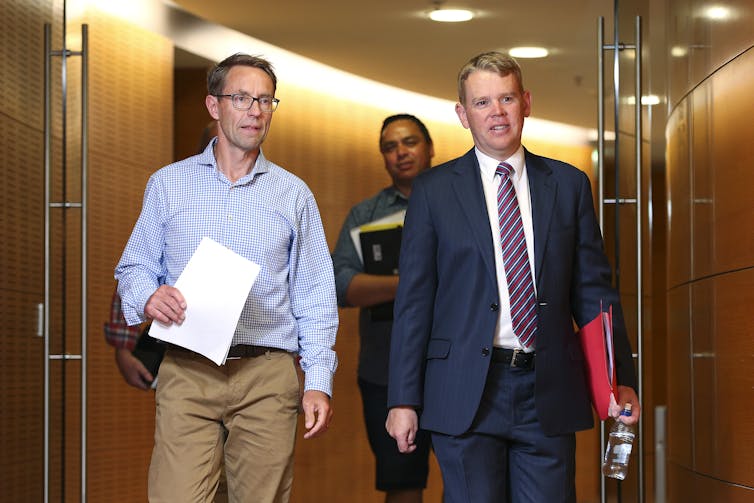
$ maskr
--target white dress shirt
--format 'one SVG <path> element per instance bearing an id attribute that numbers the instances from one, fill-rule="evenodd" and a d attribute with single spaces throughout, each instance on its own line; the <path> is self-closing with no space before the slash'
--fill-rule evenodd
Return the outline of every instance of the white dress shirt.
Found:
<path id="1" fill-rule="evenodd" d="M 475 152 L 480 166 L 481 176 L 492 235 L 495 246 L 495 264 L 497 275 L 500 306 L 495 334 L 493 342 L 494 346 L 512 349 L 525 349 L 513 331 L 508 290 L 503 260 L 497 205 L 497 194 L 501 176 L 496 174 L 496 169 L 500 161 L 492 158 L 475 148 Z M 526 239 L 527 248 L 532 277 L 535 278 L 534 263 L 534 239 L 532 217 L 531 201 L 523 145 L 513 155 L 504 161 L 512 166 L 514 171 L 511 178 L 517 197 Z M 526 351 L 534 351 L 536 342 Z"/>

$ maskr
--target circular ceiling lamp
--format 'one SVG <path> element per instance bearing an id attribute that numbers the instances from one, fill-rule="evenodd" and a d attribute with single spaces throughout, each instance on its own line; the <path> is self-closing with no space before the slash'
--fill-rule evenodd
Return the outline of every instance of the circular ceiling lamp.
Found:
<path id="1" fill-rule="evenodd" d="M 426 15 L 432 20 L 438 22 L 453 23 L 469 21 L 474 17 L 474 13 L 471 10 L 458 8 L 448 8 L 442 7 L 446 0 L 432 0 L 433 9 Z"/>
<path id="2" fill-rule="evenodd" d="M 549 52 L 546 48 L 540 47 L 514 47 L 509 50 L 509 55 L 515 58 L 543 58 L 548 56 Z"/>
<path id="3" fill-rule="evenodd" d="M 463 9 L 437 8 L 429 12 L 429 18 L 434 21 L 441 22 L 463 22 L 471 20 L 474 16 L 471 10 Z"/>

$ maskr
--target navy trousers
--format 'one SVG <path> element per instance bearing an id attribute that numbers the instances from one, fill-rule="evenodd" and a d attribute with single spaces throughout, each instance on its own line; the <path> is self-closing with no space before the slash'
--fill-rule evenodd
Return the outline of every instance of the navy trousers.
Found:
<path id="1" fill-rule="evenodd" d="M 450 436 L 437 433 L 432 434 L 433 447 L 443 475 L 445 503 L 575 503 L 575 434 L 547 436 L 543 433 L 536 416 L 534 395 L 535 389 L 535 371 L 513 368 L 503 363 L 492 362 L 481 404 L 470 431 L 461 436 Z"/>

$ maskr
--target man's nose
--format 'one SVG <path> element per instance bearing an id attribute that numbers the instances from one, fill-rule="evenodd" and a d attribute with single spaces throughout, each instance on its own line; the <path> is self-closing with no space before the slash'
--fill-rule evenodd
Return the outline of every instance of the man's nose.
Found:
<path id="1" fill-rule="evenodd" d="M 493 100 L 492 104 L 493 108 L 493 114 L 496 115 L 506 115 L 506 110 L 503 104 L 500 100 Z"/>
<path id="2" fill-rule="evenodd" d="M 258 100 L 254 99 L 256 100 L 253 100 L 251 105 L 249 109 L 247 110 L 247 114 L 252 116 L 256 116 L 261 114 L 261 106 Z"/>

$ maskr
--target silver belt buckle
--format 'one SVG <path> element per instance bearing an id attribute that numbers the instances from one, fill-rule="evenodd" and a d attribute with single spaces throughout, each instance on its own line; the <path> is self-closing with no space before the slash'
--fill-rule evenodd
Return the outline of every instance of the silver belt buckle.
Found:
<path id="1" fill-rule="evenodd" d="M 513 352 L 510 363 L 510 367 L 515 368 L 519 367 L 516 364 L 518 354 L 523 353 L 524 351 L 520 349 L 513 349 Z"/>

